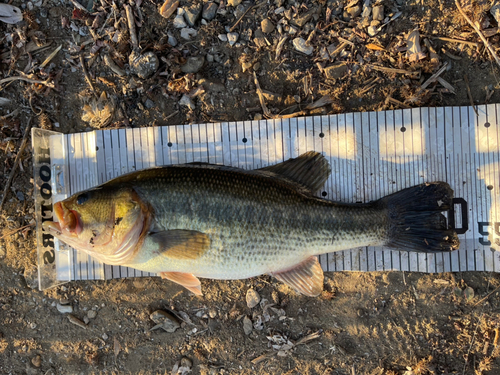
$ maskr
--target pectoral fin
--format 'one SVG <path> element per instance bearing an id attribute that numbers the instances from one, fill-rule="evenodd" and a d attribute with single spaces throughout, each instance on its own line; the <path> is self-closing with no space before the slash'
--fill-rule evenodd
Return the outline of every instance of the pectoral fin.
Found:
<path id="1" fill-rule="evenodd" d="M 323 271 L 316 256 L 312 256 L 292 268 L 272 273 L 270 275 L 275 277 L 280 281 L 286 284 L 292 288 L 297 292 L 312 297 L 318 296 L 323 291 L 323 279 L 324 281 Z"/>
<path id="2" fill-rule="evenodd" d="M 150 238 L 159 244 L 162 255 L 166 256 L 170 258 L 179 260 L 186 259 L 196 259 L 205 253 L 205 252 L 210 246 L 210 238 L 204 233 L 196 231 L 176 229 L 176 230 L 159 231 L 159 232 L 149 234 Z"/>
<path id="3" fill-rule="evenodd" d="M 169 280 L 181 285 L 196 295 L 202 295 L 201 288 L 201 283 L 199 279 L 195 276 L 193 274 L 177 272 L 161 272 L 160 274 L 161 278 Z"/>

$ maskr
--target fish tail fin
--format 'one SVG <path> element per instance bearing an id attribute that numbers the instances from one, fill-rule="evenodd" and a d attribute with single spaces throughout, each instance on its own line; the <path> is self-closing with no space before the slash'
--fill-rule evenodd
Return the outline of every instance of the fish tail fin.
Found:
<path id="1" fill-rule="evenodd" d="M 442 212 L 450 209 L 453 204 L 453 190 L 446 182 L 432 182 L 405 189 L 380 199 L 377 203 L 387 210 L 389 219 L 388 241 L 385 245 L 393 248 L 423 252 L 451 251 L 459 248 L 459 240 L 455 231 L 448 226 L 446 218 Z"/>

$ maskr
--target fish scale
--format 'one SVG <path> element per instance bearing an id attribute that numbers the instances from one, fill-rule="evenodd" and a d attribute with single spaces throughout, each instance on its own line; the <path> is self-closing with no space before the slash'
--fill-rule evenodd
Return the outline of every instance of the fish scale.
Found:
<path id="1" fill-rule="evenodd" d="M 159 179 L 152 179 L 145 175 L 132 183 L 143 200 L 149 202 L 154 209 L 157 224 L 162 230 L 189 229 L 209 234 L 211 246 L 203 256 L 195 260 L 178 261 L 170 270 L 180 272 L 191 272 L 197 276 L 224 279 L 246 278 L 290 267 L 312 255 L 376 243 L 381 244 L 386 240 L 385 220 L 387 214 L 382 210 L 375 210 L 369 205 L 339 205 L 334 202 L 305 195 L 297 191 L 292 184 L 262 176 L 217 169 L 182 167 L 174 167 L 161 171 Z M 167 268 L 158 257 L 146 266 L 152 272 L 160 272 Z M 154 251 L 157 245 L 149 242 L 147 251 Z M 158 195 L 158 191 L 168 191 L 168 194 Z"/>

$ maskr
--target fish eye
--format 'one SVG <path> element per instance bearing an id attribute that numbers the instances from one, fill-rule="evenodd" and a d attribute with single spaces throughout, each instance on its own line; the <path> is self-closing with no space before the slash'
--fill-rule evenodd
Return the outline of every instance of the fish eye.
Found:
<path id="1" fill-rule="evenodd" d="M 90 197 L 88 193 L 82 193 L 77 197 L 76 202 L 79 205 L 81 205 L 87 201 Z"/>

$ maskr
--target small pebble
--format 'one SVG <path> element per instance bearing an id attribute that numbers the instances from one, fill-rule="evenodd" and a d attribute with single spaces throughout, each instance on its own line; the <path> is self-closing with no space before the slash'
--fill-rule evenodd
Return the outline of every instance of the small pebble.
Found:
<path id="1" fill-rule="evenodd" d="M 180 34 L 183 39 L 189 40 L 193 37 L 197 35 L 197 31 L 195 29 L 191 28 L 183 28 Z"/>
<path id="2" fill-rule="evenodd" d="M 378 27 L 374 26 L 369 26 L 367 29 L 368 34 L 373 37 L 374 36 L 378 33 Z"/>
<path id="3" fill-rule="evenodd" d="M 210 21 L 211 20 L 215 18 L 217 12 L 218 6 L 218 5 L 212 2 L 209 2 L 205 4 L 203 8 L 202 17 L 203 18 Z"/>
<path id="4" fill-rule="evenodd" d="M 237 42 L 239 35 L 238 33 L 232 32 L 227 34 L 227 38 L 230 45 L 232 46 Z"/>
<path id="5" fill-rule="evenodd" d="M 208 312 L 208 316 L 212 319 L 214 319 L 217 315 L 217 311 L 214 309 L 210 309 Z"/>
<path id="6" fill-rule="evenodd" d="M 16 196 L 20 202 L 23 202 L 25 199 L 24 195 L 21 191 L 17 191 L 16 194 Z"/>
<path id="7" fill-rule="evenodd" d="M 191 56 L 193 57 L 188 57 L 185 64 L 181 67 L 181 71 L 185 73 L 197 73 L 203 66 L 205 62 L 205 60 L 204 56 Z"/>
<path id="8" fill-rule="evenodd" d="M 192 359 L 186 358 L 188 357 L 183 357 L 180 362 L 180 366 L 186 368 L 191 369 L 193 364 L 191 360 Z"/>
<path id="9" fill-rule="evenodd" d="M 263 33 L 268 34 L 273 32 L 275 28 L 274 24 L 271 22 L 269 18 L 265 18 L 261 23 L 261 28 Z"/>
<path id="10" fill-rule="evenodd" d="M 192 4 L 192 5 L 185 9 L 184 17 L 187 22 L 190 26 L 194 26 L 200 15 L 202 10 L 202 8 L 200 4 Z"/>
<path id="11" fill-rule="evenodd" d="M 31 361 L 33 365 L 34 366 L 38 368 L 41 366 L 41 357 L 42 356 L 38 355 L 34 357 Z"/>
<path id="12" fill-rule="evenodd" d="M 35 329 L 37 326 L 37 324 L 33 322 L 31 324 L 30 322 L 30 327 L 31 329 Z"/>
<path id="13" fill-rule="evenodd" d="M 303 53 L 307 55 L 311 55 L 314 49 L 313 46 L 308 45 L 304 39 L 302 38 L 294 38 L 293 41 L 294 48 L 298 51 Z"/>
<path id="14" fill-rule="evenodd" d="M 179 101 L 179 105 L 186 106 L 190 109 L 193 110 L 195 109 L 195 106 L 193 102 L 190 97 L 184 94 Z"/>
<path id="15" fill-rule="evenodd" d="M 173 22 L 173 26 L 176 28 L 183 28 L 187 27 L 187 23 L 185 21 L 183 16 L 182 15 L 178 15 L 174 18 Z"/>
<path id="16" fill-rule="evenodd" d="M 373 16 L 373 20 L 383 21 L 384 17 L 384 6 L 382 5 L 376 5 L 375 7 L 374 5 L 372 12 Z"/>
<path id="17" fill-rule="evenodd" d="M 106 340 L 110 337 L 105 333 L 103 333 L 102 338 L 104 340 Z"/>
<path id="18" fill-rule="evenodd" d="M 253 325 L 250 319 L 249 319 L 246 315 L 243 320 L 243 326 L 244 332 L 247 336 L 248 335 L 252 332 L 253 326 Z"/>
<path id="19" fill-rule="evenodd" d="M 259 304 L 261 298 L 257 291 L 256 291 L 253 289 L 249 289 L 246 294 L 246 298 L 247 306 L 251 309 Z"/>
<path id="20" fill-rule="evenodd" d="M 84 316 L 83 321 L 86 325 L 88 325 L 90 321 L 91 320 L 87 317 L 89 316 Z"/>
<path id="21" fill-rule="evenodd" d="M 93 319 L 96 318 L 97 314 L 98 313 L 94 310 L 90 310 L 87 312 L 87 316 L 89 319 Z"/>
<path id="22" fill-rule="evenodd" d="M 228 38 L 226 34 L 219 34 L 218 37 L 221 41 L 226 42 L 228 41 Z"/>
<path id="23" fill-rule="evenodd" d="M 169 33 L 167 34 L 168 36 L 168 44 L 169 44 L 173 47 L 175 47 L 178 43 L 177 39 L 171 34 Z"/>
<path id="24" fill-rule="evenodd" d="M 56 306 L 57 310 L 61 313 L 72 313 L 73 311 L 73 309 L 71 305 L 61 305 L 59 302 Z"/>

